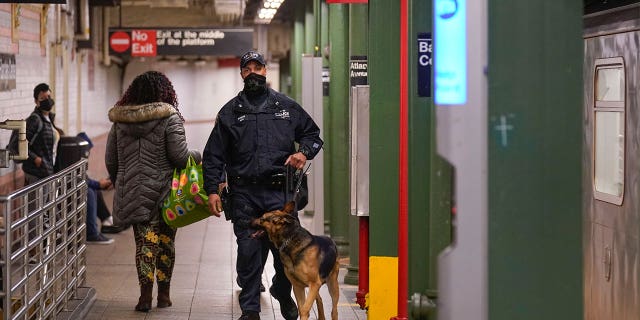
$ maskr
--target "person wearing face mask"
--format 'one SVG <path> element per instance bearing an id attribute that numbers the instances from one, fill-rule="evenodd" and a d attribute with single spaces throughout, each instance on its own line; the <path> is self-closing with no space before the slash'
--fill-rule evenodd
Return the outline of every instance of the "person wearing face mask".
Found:
<path id="1" fill-rule="evenodd" d="M 23 162 L 22 167 L 25 177 L 25 186 L 33 183 L 54 173 L 54 168 L 57 145 L 63 132 L 55 126 L 54 121 L 55 114 L 51 111 L 55 103 L 51 96 L 51 91 L 49 86 L 45 83 L 40 83 L 33 90 L 34 101 L 36 105 L 33 111 L 26 121 L 26 139 L 30 141 L 29 148 L 28 159 Z"/>
<path id="2" fill-rule="evenodd" d="M 55 103 L 51 96 L 51 91 L 49 85 L 45 83 L 41 83 L 34 87 L 33 93 L 34 101 L 36 106 L 31 114 L 26 120 L 26 137 L 29 142 L 28 153 L 28 158 L 22 164 L 22 169 L 24 173 L 24 185 L 26 186 L 34 183 L 54 173 L 54 162 L 57 145 L 63 132 L 54 125 L 54 118 L 55 114 L 51 111 Z M 30 241 L 38 235 L 36 220 L 30 220 L 28 224 L 28 237 Z M 38 250 L 35 248 L 29 251 L 29 263 L 36 263 L 41 256 L 38 254 Z M 45 212 L 43 218 L 43 228 L 47 228 L 50 226 L 49 221 L 48 212 Z M 28 203 L 28 210 L 31 212 L 36 210 L 37 203 L 33 201 Z M 47 186 L 43 186 L 43 194 L 45 202 L 49 200 L 47 197 L 48 191 Z M 36 191 L 32 191 L 29 195 L 30 198 L 36 198 Z"/>
<path id="3" fill-rule="evenodd" d="M 269 251 L 273 253 L 274 267 L 276 272 L 269 293 L 279 301 L 282 315 L 286 320 L 297 320 L 298 312 L 291 295 L 291 285 L 286 276 L 277 250 L 267 237 L 255 237 L 256 230 L 250 224 L 251 220 L 266 212 L 283 208 L 286 200 L 291 197 L 285 189 L 284 172 L 286 165 L 299 170 L 319 152 L 324 142 L 320 139 L 320 129 L 306 111 L 294 100 L 268 87 L 266 82 L 267 68 L 263 54 L 251 50 L 240 58 L 240 74 L 244 82 L 244 89 L 221 108 L 203 153 L 204 188 L 209 196 L 209 206 L 214 215 L 221 216 L 222 205 L 218 190 L 226 178 L 230 194 L 226 200 L 229 204 L 224 216 L 232 222 L 238 246 L 236 266 L 238 284 L 242 289 L 238 298 L 242 314 L 239 320 L 259 320 L 261 276 Z"/>

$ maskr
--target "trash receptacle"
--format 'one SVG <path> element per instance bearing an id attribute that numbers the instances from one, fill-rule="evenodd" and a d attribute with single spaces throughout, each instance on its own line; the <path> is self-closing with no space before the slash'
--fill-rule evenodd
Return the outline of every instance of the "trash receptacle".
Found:
<path id="1" fill-rule="evenodd" d="M 57 148 L 56 160 L 54 170 L 58 172 L 68 167 L 78 161 L 84 157 L 88 157 L 89 147 L 89 143 L 85 140 L 80 137 L 74 136 L 61 136 Z"/>

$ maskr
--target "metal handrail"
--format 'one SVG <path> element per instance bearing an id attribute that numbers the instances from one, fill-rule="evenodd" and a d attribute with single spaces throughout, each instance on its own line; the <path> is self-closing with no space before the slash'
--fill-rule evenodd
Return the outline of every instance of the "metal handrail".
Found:
<path id="1" fill-rule="evenodd" d="M 85 231 L 87 188 L 86 179 L 87 159 L 82 159 L 60 172 L 17 190 L 7 195 L 0 195 L 0 207 L 4 224 L 0 229 L 0 266 L 2 273 L 0 296 L 3 319 L 54 319 L 58 313 L 66 309 L 68 300 L 76 297 L 78 287 L 82 286 L 86 279 L 86 257 Z"/>

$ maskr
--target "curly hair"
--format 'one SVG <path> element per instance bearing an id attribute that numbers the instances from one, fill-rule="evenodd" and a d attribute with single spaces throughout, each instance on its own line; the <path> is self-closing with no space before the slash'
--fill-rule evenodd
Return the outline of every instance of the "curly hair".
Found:
<path id="1" fill-rule="evenodd" d="M 162 102 L 170 104 L 175 108 L 180 118 L 184 121 L 184 119 L 179 110 L 177 97 L 173 86 L 171 82 L 163 73 L 156 71 L 148 71 L 136 77 L 121 98 L 116 104 L 116 106 L 137 105 L 155 102 Z"/>

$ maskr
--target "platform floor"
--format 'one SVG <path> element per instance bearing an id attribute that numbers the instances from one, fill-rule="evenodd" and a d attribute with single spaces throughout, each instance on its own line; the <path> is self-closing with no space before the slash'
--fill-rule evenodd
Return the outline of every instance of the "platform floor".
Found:
<path id="1" fill-rule="evenodd" d="M 139 290 L 134 260 L 135 250 L 132 227 L 118 234 L 107 235 L 115 239 L 115 243 L 108 245 L 89 245 L 87 252 L 87 286 L 96 289 L 96 298 L 85 319 L 95 320 L 100 319 L 189 319 L 193 320 L 208 319 L 218 320 L 237 319 L 241 314 L 237 298 L 240 290 L 235 281 L 236 242 L 231 223 L 221 218 L 213 217 L 178 230 L 176 241 L 176 263 L 171 288 L 172 307 L 161 309 L 155 307 L 157 294 L 154 288 L 154 308 L 148 313 L 141 313 L 133 310 L 139 296 Z M 340 320 L 366 319 L 366 311 L 360 309 L 356 302 L 357 286 L 347 285 L 341 280 L 346 273 L 346 266 L 342 266 L 340 274 L 340 285 L 339 316 Z M 100 137 L 93 140 L 95 146 L 90 157 L 89 173 L 94 179 L 106 176 L 104 168 L 104 144 L 107 137 Z M 283 319 L 280 313 L 278 302 L 267 292 L 261 294 L 261 319 Z M 201 129 L 196 126 L 187 126 L 187 137 L 191 134 L 190 144 L 203 145 L 208 135 L 209 125 Z M 263 283 L 268 289 L 274 272 L 270 255 L 263 277 Z M 327 316 L 330 320 L 331 300 L 325 285 L 321 290 Z M 318 319 L 315 307 L 311 315 L 311 319 Z M 110 199 L 113 191 L 106 191 L 105 198 Z M 302 218 L 303 225 L 307 222 Z"/>
<path id="2" fill-rule="evenodd" d="M 211 218 L 178 230 L 176 242 L 176 263 L 171 287 L 172 307 L 161 309 L 155 307 L 156 290 L 154 290 L 154 308 L 147 314 L 133 311 L 139 295 L 134 259 L 135 247 L 131 228 L 115 235 L 111 235 L 116 241 L 110 245 L 90 245 L 87 251 L 87 286 L 92 287 L 96 290 L 96 299 L 86 318 L 91 320 L 104 319 L 237 319 L 241 314 L 238 304 L 237 297 L 240 289 L 235 282 L 235 266 L 236 246 L 231 224 L 223 219 Z M 340 280 L 341 292 L 339 304 L 339 316 L 340 320 L 366 319 L 366 314 L 355 302 L 357 286 L 346 285 Z M 282 319 L 278 302 L 267 293 L 261 293 L 261 319 Z M 268 289 L 274 272 L 270 258 L 263 274 L 263 283 Z M 321 291 L 327 315 L 330 318 L 331 300 L 324 285 Z M 317 311 L 313 310 L 311 319 L 317 319 Z M 341 279 L 346 272 L 346 268 L 341 268 Z"/>

